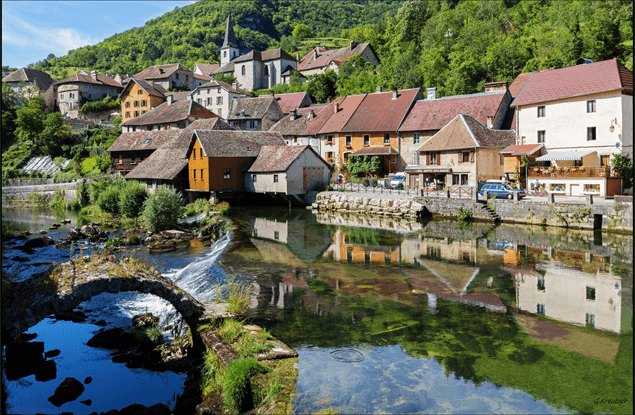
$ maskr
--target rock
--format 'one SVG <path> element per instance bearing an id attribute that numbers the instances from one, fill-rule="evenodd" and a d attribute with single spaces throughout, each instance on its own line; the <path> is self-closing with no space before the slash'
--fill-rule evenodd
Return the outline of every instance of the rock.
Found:
<path id="1" fill-rule="evenodd" d="M 153 316 L 152 313 L 145 313 L 133 316 L 132 321 L 132 327 L 143 330 L 147 329 L 159 324 L 160 317 L 156 316 Z"/>
<path id="2" fill-rule="evenodd" d="M 21 343 L 8 343 L 5 348 L 5 365 L 7 380 L 11 381 L 20 379 L 40 372 L 45 362 L 43 355 L 44 351 L 44 342 L 31 342 Z"/>
<path id="3" fill-rule="evenodd" d="M 47 234 L 47 231 L 45 230 L 41 230 L 40 229 L 39 234 Z"/>
<path id="4" fill-rule="evenodd" d="M 64 219 L 63 221 L 62 219 L 62 224 L 67 224 L 71 222 L 71 220 L 69 219 Z"/>
<path id="5" fill-rule="evenodd" d="M 144 405 L 138 404 L 133 404 L 129 406 L 124 408 L 119 411 L 119 415 L 136 415 L 140 413 L 142 411 L 147 409 Z"/>
<path id="6" fill-rule="evenodd" d="M 59 223 L 55 223 L 51 225 L 52 227 L 57 228 L 61 226 L 61 224 Z"/>
<path id="7" fill-rule="evenodd" d="M 27 342 L 36 338 L 37 338 L 37 334 L 35 333 L 21 333 L 19 337 L 19 341 L 23 342 Z"/>
<path id="8" fill-rule="evenodd" d="M 54 395 L 48 398 L 48 399 L 54 406 L 59 407 L 66 402 L 70 402 L 75 400 L 82 394 L 85 389 L 82 383 L 77 380 L 73 378 L 66 378 L 56 389 Z"/>
<path id="9" fill-rule="evenodd" d="M 92 400 L 90 399 L 86 399 L 88 400 L 78 401 L 81 403 L 85 405 L 90 406 L 92 404 Z"/>
<path id="10" fill-rule="evenodd" d="M 166 238 L 173 238 L 180 239 L 185 233 L 185 232 L 177 230 L 164 230 L 166 231 L 161 231 L 161 235 Z"/>
<path id="11" fill-rule="evenodd" d="M 54 242 L 50 237 L 46 236 L 42 237 L 41 237 L 28 240 L 24 245 L 25 248 L 31 248 L 29 249 L 44 247 L 51 244 L 54 244 Z"/>
<path id="12" fill-rule="evenodd" d="M 48 351 L 44 353 L 44 356 L 47 358 L 51 357 L 55 357 L 59 355 L 62 352 L 58 349 L 55 349 Z"/>
<path id="13" fill-rule="evenodd" d="M 70 247 L 70 241 L 66 240 L 63 240 L 56 242 L 55 245 L 57 249 L 69 249 Z"/>
<path id="14" fill-rule="evenodd" d="M 102 326 L 102 327 L 107 325 L 107 323 L 104 319 L 98 321 L 93 323 L 93 324 L 98 326 Z"/>
<path id="15" fill-rule="evenodd" d="M 168 406 L 162 403 L 158 403 L 156 404 L 148 407 L 142 410 L 140 410 L 135 414 L 140 415 L 170 415 L 171 411 Z M 120 412 L 120 414 L 122 413 L 124 412 Z"/>
<path id="16" fill-rule="evenodd" d="M 83 322 L 85 321 L 87 317 L 83 312 L 77 311 L 63 311 L 61 312 L 55 313 L 54 317 L 56 320 L 71 321 L 76 323 Z"/>
<path id="17" fill-rule="evenodd" d="M 106 330 L 96 333 L 87 343 L 88 346 L 93 347 L 99 347 L 109 349 L 130 349 L 139 346 L 143 347 L 152 342 L 144 334 L 127 332 L 120 328 L 114 328 L 112 329 Z"/>
<path id="18" fill-rule="evenodd" d="M 177 249 L 174 241 L 167 241 L 167 242 L 154 245 L 149 247 L 149 252 L 152 253 L 163 253 L 173 251 Z"/>
<path id="19" fill-rule="evenodd" d="M 30 231 L 26 230 L 22 232 L 20 232 L 20 235 L 25 236 L 29 236 L 33 234 Z"/>
<path id="20" fill-rule="evenodd" d="M 92 377 L 86 377 L 84 381 L 84 384 L 90 384 L 92 381 Z"/>

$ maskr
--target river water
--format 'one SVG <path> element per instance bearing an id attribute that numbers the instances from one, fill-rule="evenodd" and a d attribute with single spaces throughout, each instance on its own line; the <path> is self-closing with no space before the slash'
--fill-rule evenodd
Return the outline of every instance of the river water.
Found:
<path id="1" fill-rule="evenodd" d="M 251 280 L 259 293 L 252 310 L 255 321 L 299 353 L 298 383 L 293 405 L 295 413 L 314 413 L 329 408 L 347 413 L 632 413 L 632 275 L 633 236 L 516 225 L 473 224 L 465 226 L 444 219 L 416 222 L 311 213 L 305 210 L 270 208 L 243 208 L 229 210 L 237 229 L 210 248 L 197 245 L 161 256 L 138 252 L 134 255 L 152 264 L 201 301 L 214 300 L 217 288 L 229 274 Z M 111 326 L 128 326 L 132 315 L 147 311 L 171 317 L 174 308 L 155 297 L 137 294 L 99 295 L 81 306 L 90 317 L 88 324 L 46 320 L 28 330 L 45 343 L 45 350 L 59 349 L 63 352 L 57 358 L 57 379 L 40 383 L 32 376 L 13 381 L 2 376 L 8 392 L 7 407 L 14 413 L 73 411 L 79 413 L 120 409 L 132 403 L 172 405 L 182 390 L 185 375 L 132 370 L 111 362 L 107 351 L 87 347 L 85 343 L 98 328 L 90 323 L 103 318 Z M 2 271 L 21 279 L 53 262 L 60 262 L 77 253 L 45 246 L 29 257 L 12 246 L 5 246 Z M 46 399 L 60 382 L 69 375 L 82 381 L 86 375 L 95 379 L 77 401 L 54 408 Z M 19 226 L 37 231 L 58 219 L 51 211 L 3 210 L 3 219 L 12 219 Z M 68 232 L 68 224 L 60 230 L 48 232 L 55 240 Z M 78 402 L 91 398 L 91 407 Z M 84 253 L 99 247 L 83 247 Z"/>

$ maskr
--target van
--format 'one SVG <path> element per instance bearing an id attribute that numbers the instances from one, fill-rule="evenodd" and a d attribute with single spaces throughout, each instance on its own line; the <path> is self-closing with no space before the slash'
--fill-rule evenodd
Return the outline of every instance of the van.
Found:
<path id="1" fill-rule="evenodd" d="M 390 182 L 390 187 L 394 189 L 403 189 L 405 184 L 406 177 L 406 173 L 404 172 L 399 172 L 395 174 Z"/>

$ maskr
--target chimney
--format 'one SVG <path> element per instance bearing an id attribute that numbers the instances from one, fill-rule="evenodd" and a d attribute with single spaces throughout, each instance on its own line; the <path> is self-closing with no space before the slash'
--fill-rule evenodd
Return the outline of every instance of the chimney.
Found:
<path id="1" fill-rule="evenodd" d="M 499 91 L 507 91 L 508 89 L 508 83 L 505 81 L 501 82 L 494 82 L 486 83 L 484 87 L 484 91 L 486 92 Z"/>
<path id="2" fill-rule="evenodd" d="M 172 94 L 168 94 L 166 97 L 167 103 L 169 105 L 171 105 L 173 102 L 173 96 Z"/>
<path id="3" fill-rule="evenodd" d="M 350 43 L 350 47 L 351 51 L 353 49 L 357 46 L 358 42 L 354 40 L 351 40 Z"/>
<path id="4" fill-rule="evenodd" d="M 428 100 L 432 100 L 436 99 L 436 87 L 431 87 L 433 88 L 427 88 L 427 98 Z"/>
<path id="5" fill-rule="evenodd" d="M 296 52 L 296 62 L 300 62 L 299 52 Z"/>
<path id="6" fill-rule="evenodd" d="M 377 86 L 376 88 L 376 92 L 378 93 L 382 92 L 382 88 L 381 86 Z"/>
<path id="7" fill-rule="evenodd" d="M 315 48 L 313 51 L 313 59 L 316 60 L 317 60 L 318 56 L 317 51 Z"/>
<path id="8" fill-rule="evenodd" d="M 493 126 L 493 118 L 492 116 L 488 116 L 487 119 L 487 127 L 491 129 Z"/>
<path id="9" fill-rule="evenodd" d="M 238 84 L 236 83 L 238 82 L 235 82 L 231 84 L 232 88 L 237 89 Z"/>
<path id="10" fill-rule="evenodd" d="M 398 97 L 398 90 L 393 90 L 392 93 L 392 100 L 396 100 Z"/>
<path id="11" fill-rule="evenodd" d="M 91 77 L 95 80 L 97 80 L 97 71 L 91 71 L 90 74 Z"/>
<path id="12" fill-rule="evenodd" d="M 314 114 L 313 110 L 310 110 L 307 116 L 308 119 L 310 120 L 314 118 Z"/>
<path id="13" fill-rule="evenodd" d="M 339 110 L 339 104 L 340 103 L 336 102 L 334 104 L 334 113 L 336 114 Z"/>

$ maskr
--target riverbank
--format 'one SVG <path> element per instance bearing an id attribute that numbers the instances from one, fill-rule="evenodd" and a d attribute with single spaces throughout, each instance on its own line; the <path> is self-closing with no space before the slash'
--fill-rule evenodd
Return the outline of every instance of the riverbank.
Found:
<path id="1" fill-rule="evenodd" d="M 351 192 L 320 192 L 311 206 L 313 210 L 365 214 L 387 217 L 414 219 L 418 217 L 459 217 L 466 214 L 474 219 L 479 220 L 496 222 L 496 221 L 537 225 L 625 232 L 633 232 L 633 203 L 615 201 L 611 204 L 577 204 L 530 200 L 515 201 L 495 199 L 486 202 L 470 199 L 411 196 L 404 194 L 374 194 Z"/>

